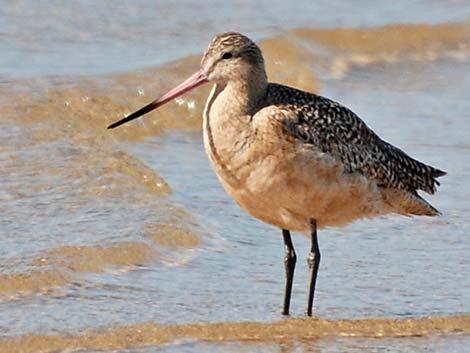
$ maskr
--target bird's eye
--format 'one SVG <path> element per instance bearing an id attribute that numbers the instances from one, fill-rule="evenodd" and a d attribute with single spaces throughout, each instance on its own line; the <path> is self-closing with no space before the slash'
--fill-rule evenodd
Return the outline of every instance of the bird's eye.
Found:
<path id="1" fill-rule="evenodd" d="M 226 52 L 222 55 L 222 59 L 229 59 L 233 57 L 231 56 L 233 56 L 231 52 Z"/>

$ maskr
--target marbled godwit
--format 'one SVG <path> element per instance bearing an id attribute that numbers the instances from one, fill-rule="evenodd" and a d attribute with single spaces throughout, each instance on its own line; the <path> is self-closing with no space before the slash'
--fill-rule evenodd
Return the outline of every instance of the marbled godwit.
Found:
<path id="1" fill-rule="evenodd" d="M 132 114 L 108 127 L 113 128 L 151 111 L 180 95 L 206 82 L 214 82 L 213 88 L 204 109 L 203 122 L 204 145 L 210 161 L 226 191 L 246 210 L 256 218 L 282 229 L 285 251 L 286 280 L 284 298 L 283 314 L 288 315 L 296 257 L 290 231 L 310 231 L 311 247 L 308 260 L 310 274 L 306 313 L 311 317 L 316 280 L 320 259 L 320 253 L 317 238 L 317 228 L 328 226 L 340 226 L 357 219 L 391 213 L 434 216 L 440 213 L 417 194 L 417 189 L 433 194 L 439 184 L 436 178 L 446 174 L 442 171 L 417 161 L 379 137 L 355 114 L 347 108 L 324 97 L 267 81 L 262 53 L 258 46 L 244 35 L 231 32 L 216 36 L 203 55 L 200 70 L 168 93 Z"/>

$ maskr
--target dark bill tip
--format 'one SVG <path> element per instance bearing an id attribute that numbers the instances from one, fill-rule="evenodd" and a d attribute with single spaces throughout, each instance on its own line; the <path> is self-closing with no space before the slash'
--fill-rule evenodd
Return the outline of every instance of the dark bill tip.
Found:
<path id="1" fill-rule="evenodd" d="M 132 120 L 136 119 L 141 116 L 153 110 L 158 107 L 159 104 L 155 101 L 154 101 L 133 113 L 116 122 L 113 123 L 108 126 L 107 129 L 111 129 L 115 128 Z"/>

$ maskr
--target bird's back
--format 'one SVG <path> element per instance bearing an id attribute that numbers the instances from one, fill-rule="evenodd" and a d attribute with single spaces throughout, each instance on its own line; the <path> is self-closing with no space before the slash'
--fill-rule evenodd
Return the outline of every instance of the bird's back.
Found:
<path id="1" fill-rule="evenodd" d="M 409 213 L 426 214 L 435 214 L 439 213 L 432 206 L 418 196 L 417 190 L 422 190 L 431 194 L 436 191 L 436 187 L 440 183 L 435 179 L 447 173 L 414 159 L 398 148 L 383 140 L 375 133 L 352 111 L 338 103 L 321 96 L 278 84 L 270 83 L 267 89 L 264 105 L 268 106 L 273 105 L 288 113 L 283 115 L 282 124 L 286 134 L 316 149 L 333 157 L 341 163 L 345 173 L 358 173 L 375 182 L 379 187 L 396 195 L 402 195 L 423 204 L 427 211 L 411 208 Z"/>

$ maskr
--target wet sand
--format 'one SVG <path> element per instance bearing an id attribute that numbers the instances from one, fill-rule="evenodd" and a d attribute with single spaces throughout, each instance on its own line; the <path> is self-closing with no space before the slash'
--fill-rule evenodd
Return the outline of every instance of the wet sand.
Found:
<path id="1" fill-rule="evenodd" d="M 257 342 L 269 344 L 275 342 L 279 345 L 285 342 L 304 341 L 313 341 L 326 337 L 347 337 L 390 338 L 416 337 L 435 334 L 470 334 L 470 316 L 465 315 L 446 317 L 433 317 L 417 319 L 374 319 L 352 320 L 300 319 L 289 319 L 272 323 L 247 322 L 231 323 L 233 322 L 172 325 L 165 326 L 149 323 L 86 333 L 76 336 L 43 336 L 29 335 L 6 340 L 0 343 L 0 347 L 2 351 L 13 353 L 20 352 L 46 352 L 86 350 L 118 350 L 140 348 L 171 343 L 176 341 L 187 340 L 210 342 Z"/>

